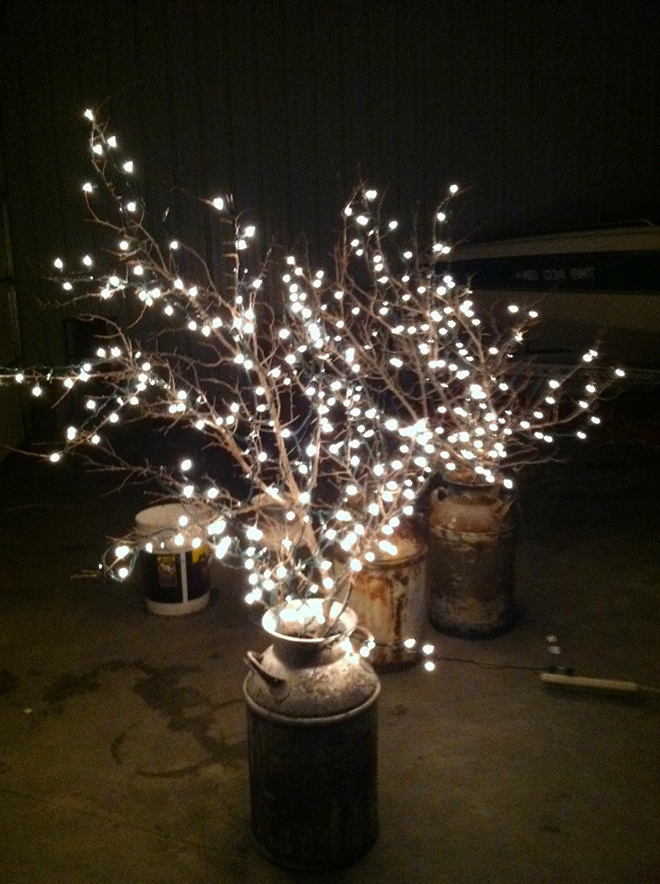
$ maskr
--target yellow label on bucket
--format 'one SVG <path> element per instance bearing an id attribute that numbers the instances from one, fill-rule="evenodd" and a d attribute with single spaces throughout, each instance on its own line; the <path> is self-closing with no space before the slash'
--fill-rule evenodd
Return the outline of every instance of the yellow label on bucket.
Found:
<path id="1" fill-rule="evenodd" d="M 191 560 L 193 565 L 203 560 L 207 557 L 209 551 L 207 546 L 202 545 L 197 548 L 191 551 Z"/>

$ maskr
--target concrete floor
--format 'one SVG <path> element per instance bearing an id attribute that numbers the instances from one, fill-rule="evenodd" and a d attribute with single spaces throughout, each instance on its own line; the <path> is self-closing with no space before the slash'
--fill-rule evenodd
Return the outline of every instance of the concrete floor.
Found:
<path id="1" fill-rule="evenodd" d="M 0 881 L 10 884 L 117 882 L 124 884 L 201 884 L 205 882 L 399 882 L 641 884 L 660 881 L 660 694 L 649 693 L 632 702 L 607 696 L 551 692 L 541 686 L 536 668 L 556 661 L 585 675 L 627 679 L 660 688 L 659 449 L 645 441 L 595 443 L 565 464 L 550 464 L 529 474 L 522 498 L 517 582 L 520 617 L 511 633 L 485 642 L 446 638 L 428 629 L 442 660 L 433 675 L 419 669 L 384 676 L 380 714 L 380 839 L 371 853 L 351 868 L 324 875 L 300 875 L 271 866 L 253 847 L 249 835 L 242 657 L 246 648 L 262 649 L 266 643 L 245 607 L 237 582 L 218 572 L 211 607 L 187 618 L 161 618 L 144 611 L 138 580 L 124 587 L 72 576 L 96 563 L 103 535 L 128 524 L 142 500 L 137 493 L 103 497 L 109 478 L 11 456 L 0 467 L 0 566 Z M 546 647 L 546 634 L 556 634 L 563 654 L 551 660 Z"/>

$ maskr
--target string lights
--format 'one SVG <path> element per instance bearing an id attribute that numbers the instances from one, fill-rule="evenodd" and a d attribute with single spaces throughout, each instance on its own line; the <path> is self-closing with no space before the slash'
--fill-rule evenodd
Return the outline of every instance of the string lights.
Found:
<path id="1" fill-rule="evenodd" d="M 69 272 L 61 257 L 53 265 L 70 299 L 121 300 L 129 320 L 124 325 L 106 321 L 108 332 L 93 358 L 61 369 L 3 369 L 0 378 L 27 386 L 37 398 L 48 388 L 79 403 L 80 418 L 67 426 L 60 445 L 46 455 L 55 465 L 79 449 L 143 477 L 156 476 L 167 496 L 183 503 L 191 521 L 173 530 L 173 539 L 211 546 L 217 558 L 240 565 L 247 575 L 247 602 L 268 604 L 307 598 L 347 599 L 353 574 L 378 553 L 397 556 L 396 531 L 402 518 L 413 515 L 415 502 L 430 475 L 438 471 L 510 486 L 512 471 L 549 453 L 557 427 L 580 420 L 579 439 L 597 419 L 590 410 L 610 378 L 593 369 L 599 354 L 590 348 L 578 366 L 542 377 L 517 357 L 537 314 L 513 303 L 497 321 L 481 314 L 469 287 L 459 285 L 435 262 L 451 252 L 447 223 L 449 202 L 460 189 L 453 184 L 435 215 L 429 248 L 400 244 L 397 221 L 383 218 L 379 196 L 371 186 L 358 188 L 343 210 L 343 228 L 333 268 L 315 269 L 291 254 L 280 268 L 259 265 L 256 226 L 244 223 L 227 193 L 201 202 L 222 248 L 222 268 L 213 270 L 186 242 L 182 232 L 150 229 L 145 200 L 136 193 L 141 169 L 89 109 L 91 179 L 81 186 L 89 212 L 110 243 L 107 253 L 83 256 L 81 272 Z M 115 450 L 113 433 L 139 419 L 186 430 L 206 453 L 202 465 L 191 452 L 177 450 L 171 464 L 129 463 Z M 138 554 L 172 538 L 143 538 L 134 532 L 112 544 L 101 565 L 116 580 L 129 577 Z M 227 461 L 240 481 L 222 480 Z M 314 629 L 330 628 L 316 619 Z"/>
<path id="2" fill-rule="evenodd" d="M 414 443 L 418 453 L 412 461 L 428 474 L 440 472 L 463 481 L 512 486 L 514 472 L 527 465 L 550 458 L 559 432 L 568 427 L 580 440 L 587 437 L 586 429 L 601 420 L 591 411 L 605 389 L 615 380 L 625 376 L 623 369 L 598 365 L 598 350 L 590 348 L 576 365 L 551 367 L 536 364 L 524 349 L 530 331 L 539 320 L 538 311 L 513 302 L 498 311 L 478 306 L 469 285 L 458 285 L 437 257 L 451 253 L 447 228 L 451 200 L 461 191 L 458 185 L 450 185 L 446 199 L 436 212 L 429 245 L 404 247 L 392 234 L 392 225 L 383 218 L 382 206 L 373 189 L 358 188 L 344 210 L 344 231 L 337 257 L 334 285 L 353 297 L 330 301 L 326 319 L 345 340 L 354 360 L 361 364 L 371 399 L 386 406 L 400 423 L 397 431 L 406 448 Z M 360 304 L 359 318 L 355 318 L 350 303 L 357 299 Z M 396 421 L 390 420 L 385 424 L 393 429 Z"/>

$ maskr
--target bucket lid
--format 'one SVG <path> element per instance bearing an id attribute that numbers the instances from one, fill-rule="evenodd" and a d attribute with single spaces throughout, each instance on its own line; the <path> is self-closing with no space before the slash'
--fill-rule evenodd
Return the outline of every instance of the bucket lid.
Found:
<path id="1" fill-rule="evenodd" d="M 205 539 L 206 527 L 212 519 L 212 511 L 202 507 L 173 502 L 146 508 L 138 512 L 135 517 L 135 527 L 137 535 L 154 543 L 154 552 L 158 552 L 158 546 L 163 551 L 169 553 L 187 552 L 200 545 L 192 543 L 196 538 Z M 178 544 L 173 539 L 178 535 L 183 535 L 183 542 Z M 188 523 L 182 526 L 180 520 L 183 516 L 188 519 Z"/>

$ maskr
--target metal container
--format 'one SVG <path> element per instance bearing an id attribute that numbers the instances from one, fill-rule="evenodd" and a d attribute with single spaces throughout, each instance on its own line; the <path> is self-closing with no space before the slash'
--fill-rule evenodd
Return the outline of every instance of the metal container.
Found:
<path id="1" fill-rule="evenodd" d="M 513 624 L 514 615 L 515 528 L 512 509 L 512 499 L 503 496 L 501 486 L 449 483 L 433 492 L 429 517 L 428 581 L 431 623 L 443 632 L 464 637 L 484 637 L 503 632 Z"/>
<path id="2" fill-rule="evenodd" d="M 357 618 L 354 612 L 335 601 L 329 615 L 336 620 L 336 635 L 319 638 L 300 638 L 280 633 L 277 609 L 269 610 L 261 621 L 274 642 L 263 654 L 248 653 L 245 660 L 250 670 L 243 686 L 248 715 L 248 742 L 252 833 L 258 849 L 275 863 L 294 869 L 316 870 L 340 867 L 355 861 L 372 847 L 378 835 L 377 798 L 377 700 L 381 686 L 371 666 L 353 647 L 347 635 L 356 628 Z"/>
<path id="3" fill-rule="evenodd" d="M 350 603 L 358 616 L 360 623 L 372 633 L 375 643 L 369 658 L 376 671 L 392 671 L 414 665 L 420 659 L 420 647 L 428 614 L 426 579 L 427 546 L 411 529 L 392 536 L 392 541 L 399 551 L 395 557 L 384 553 L 371 563 L 364 562 L 362 569 L 353 576 Z M 410 642 L 413 647 L 408 647 L 403 642 Z"/>

